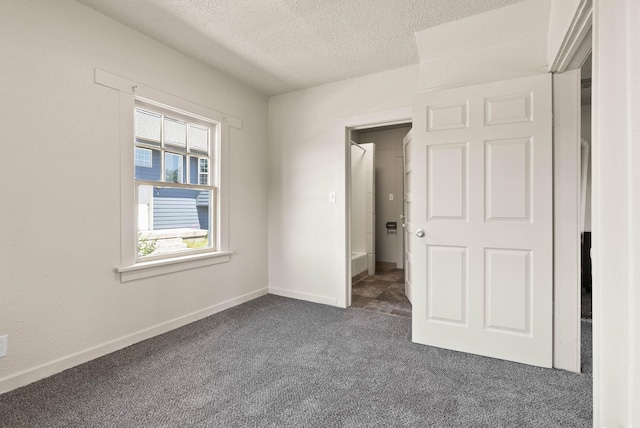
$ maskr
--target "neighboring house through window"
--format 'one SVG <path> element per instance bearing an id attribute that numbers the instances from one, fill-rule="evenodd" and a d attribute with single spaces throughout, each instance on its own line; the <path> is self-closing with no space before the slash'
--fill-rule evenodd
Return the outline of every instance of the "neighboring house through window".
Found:
<path id="1" fill-rule="evenodd" d="M 134 108 L 135 154 L 135 177 L 138 226 L 137 235 L 138 259 L 151 260 L 189 251 L 215 250 L 214 227 L 217 221 L 212 203 L 216 199 L 215 160 L 213 155 L 216 151 L 216 123 L 138 102 Z"/>

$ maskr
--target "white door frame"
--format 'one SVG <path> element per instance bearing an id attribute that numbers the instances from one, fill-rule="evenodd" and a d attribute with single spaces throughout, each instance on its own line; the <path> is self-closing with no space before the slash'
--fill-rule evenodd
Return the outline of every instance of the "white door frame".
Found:
<path id="1" fill-rule="evenodd" d="M 640 14 L 640 3 L 636 0 L 594 0 L 593 29 L 592 168 L 593 307 L 594 427 L 640 426 L 640 348 L 640 262 L 640 155 L 639 148 L 640 110 L 640 56 L 637 47 L 640 43 L 640 32 L 632 19 Z"/>
<path id="2" fill-rule="evenodd" d="M 356 115 L 342 118 L 340 126 L 345 129 L 345 140 L 344 144 L 345 156 L 344 170 L 345 178 L 345 214 L 344 219 L 346 227 L 345 241 L 346 245 L 345 264 L 344 302 L 346 302 L 346 307 L 351 306 L 352 278 L 351 265 L 351 154 L 351 131 L 391 125 L 412 123 L 412 106 L 408 106 L 395 109 L 381 111 Z"/>
<path id="3" fill-rule="evenodd" d="M 553 367 L 580 373 L 581 350 L 580 331 L 581 299 L 580 214 L 580 70 L 570 70 L 565 72 L 553 75 L 553 105 L 556 122 L 553 131 L 554 139 L 553 156 L 554 182 L 553 186 L 554 192 L 554 336 Z"/>
<path id="4" fill-rule="evenodd" d="M 591 155 L 592 169 L 592 211 L 593 373 L 593 427 L 640 426 L 640 408 L 636 404 L 640 399 L 640 346 L 640 314 L 637 309 L 640 304 L 640 266 L 637 262 L 640 251 L 640 198 L 640 157 L 637 150 L 640 109 L 638 101 L 640 82 L 639 54 L 635 48 L 640 42 L 640 33 L 630 18 L 640 14 L 640 4 L 635 0 L 581 0 L 562 47 L 579 46 L 580 26 L 587 27 L 593 32 L 592 122 Z M 579 62 L 581 49 L 565 49 L 557 58 L 566 57 L 565 61 L 556 60 L 553 64 Z M 575 67 L 568 67 L 551 70 L 561 72 Z"/>
<path id="5" fill-rule="evenodd" d="M 580 207 L 580 175 L 581 153 L 580 128 L 580 68 L 591 52 L 592 20 L 592 0 L 582 0 L 577 9 L 568 32 L 550 70 L 554 73 L 553 86 L 553 106 L 555 119 L 554 134 L 554 342 L 554 367 L 580 373 L 581 367 L 581 341 L 580 337 L 581 299 Z"/>

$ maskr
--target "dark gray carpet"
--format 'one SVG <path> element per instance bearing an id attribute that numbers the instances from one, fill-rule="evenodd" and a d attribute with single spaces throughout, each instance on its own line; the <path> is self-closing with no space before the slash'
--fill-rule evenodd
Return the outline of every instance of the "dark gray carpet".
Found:
<path id="1" fill-rule="evenodd" d="M 534 367 L 418 345 L 410 343 L 410 319 L 356 309 L 341 309 L 269 295 L 160 336 L 132 346 L 43 380 L 0 396 L 0 427 L 249 427 L 253 426 L 386 427 L 588 427 L 592 420 L 591 324 L 583 322 L 583 375 Z"/>

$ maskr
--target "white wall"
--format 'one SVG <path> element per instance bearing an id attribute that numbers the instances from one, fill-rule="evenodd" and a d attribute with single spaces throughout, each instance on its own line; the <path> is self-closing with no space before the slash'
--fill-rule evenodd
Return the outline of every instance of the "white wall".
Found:
<path id="1" fill-rule="evenodd" d="M 346 258 L 345 184 L 345 122 L 351 116 L 411 106 L 413 95 L 417 92 L 418 66 L 403 68 L 307 89 L 270 98 L 269 105 L 269 292 L 340 306 L 346 306 L 345 284 Z M 337 191 L 337 203 L 330 203 L 328 197 L 330 191 Z"/>
<path id="2" fill-rule="evenodd" d="M 215 311 L 265 292 L 267 285 L 267 174 L 266 147 L 268 105 L 265 97 L 231 79 L 71 0 L 2 1 L 0 17 L 0 124 L 4 154 L 0 212 L 0 334 L 9 334 L 8 356 L 0 360 L 0 392 L 37 379 Z M 120 262 L 120 210 L 119 93 L 94 83 L 95 66 L 244 120 L 243 130 L 231 129 L 230 202 L 231 249 L 236 250 L 231 262 L 122 284 L 113 270 Z"/>
<path id="3" fill-rule="evenodd" d="M 416 39 L 421 68 L 420 86 L 422 90 L 475 84 L 544 73 L 548 70 L 547 53 L 549 23 L 551 0 L 527 0 L 494 10 L 430 28 L 416 33 Z"/>
<path id="4" fill-rule="evenodd" d="M 376 146 L 376 158 L 375 162 L 376 176 L 376 225 L 376 238 L 375 242 L 377 261 L 402 264 L 402 260 L 398 260 L 398 240 L 403 240 L 401 224 L 402 204 L 403 191 L 402 174 L 398 174 L 398 166 L 397 157 L 402 157 L 403 153 L 402 140 L 412 127 L 406 126 L 400 128 L 365 131 L 361 132 L 362 141 L 373 142 Z M 388 232 L 386 228 L 386 222 L 396 221 L 398 228 L 394 233 Z M 389 194 L 394 194 L 394 200 L 389 200 Z"/>
<path id="5" fill-rule="evenodd" d="M 353 262 L 351 276 L 353 277 L 365 271 L 370 275 L 375 274 L 375 232 L 374 225 L 375 221 L 374 204 L 375 199 L 374 164 L 376 146 L 371 143 L 361 143 L 359 147 L 351 146 L 351 248 L 351 252 L 365 253 L 366 255 L 364 263 L 356 265 L 360 266 L 359 271 L 353 269 Z M 359 135 L 356 131 L 352 131 L 352 135 Z"/>
<path id="6" fill-rule="evenodd" d="M 636 0 L 594 0 L 593 53 L 594 66 L 593 75 L 593 189 L 592 235 L 593 239 L 594 402 L 594 427 L 640 427 L 640 318 L 640 209 L 640 50 L 640 30 L 636 21 L 640 13 L 640 3 Z"/>
<path id="7" fill-rule="evenodd" d="M 367 254 L 367 270 L 369 275 L 375 275 L 376 256 L 375 245 L 376 238 L 375 221 L 376 217 L 374 204 L 376 200 L 375 193 L 376 186 L 375 181 L 375 170 L 376 148 L 375 144 L 371 143 L 364 143 L 360 145 L 366 150 L 365 157 L 365 242 L 366 240 L 365 251 Z"/>
<path id="8" fill-rule="evenodd" d="M 366 207 L 367 191 L 367 183 L 366 152 L 358 146 L 351 146 L 351 252 L 366 253 L 366 220 L 367 211 Z M 361 272 L 352 272 L 353 277 Z"/>
<path id="9" fill-rule="evenodd" d="M 375 242 L 376 250 L 376 258 L 377 262 L 396 263 L 396 247 L 397 231 L 389 232 L 386 228 L 386 223 L 393 221 L 399 222 L 399 215 L 396 211 L 396 202 L 395 198 L 398 194 L 398 190 L 396 184 L 396 150 L 380 150 L 376 152 L 376 197 L 375 202 L 376 222 L 375 226 L 376 230 L 376 238 Z M 394 200 L 389 200 L 389 194 L 394 194 Z"/>

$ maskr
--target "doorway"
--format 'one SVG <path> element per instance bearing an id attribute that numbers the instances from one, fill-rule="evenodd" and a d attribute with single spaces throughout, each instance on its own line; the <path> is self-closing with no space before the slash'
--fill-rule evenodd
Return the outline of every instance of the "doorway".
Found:
<path id="1" fill-rule="evenodd" d="M 405 123 L 378 125 L 348 130 L 350 149 L 347 153 L 351 155 L 349 176 L 350 190 L 350 219 L 351 277 L 350 306 L 378 312 L 407 317 L 411 317 L 411 307 L 404 290 L 404 238 L 403 229 L 404 207 L 404 175 L 403 138 L 411 128 L 411 123 Z"/>

